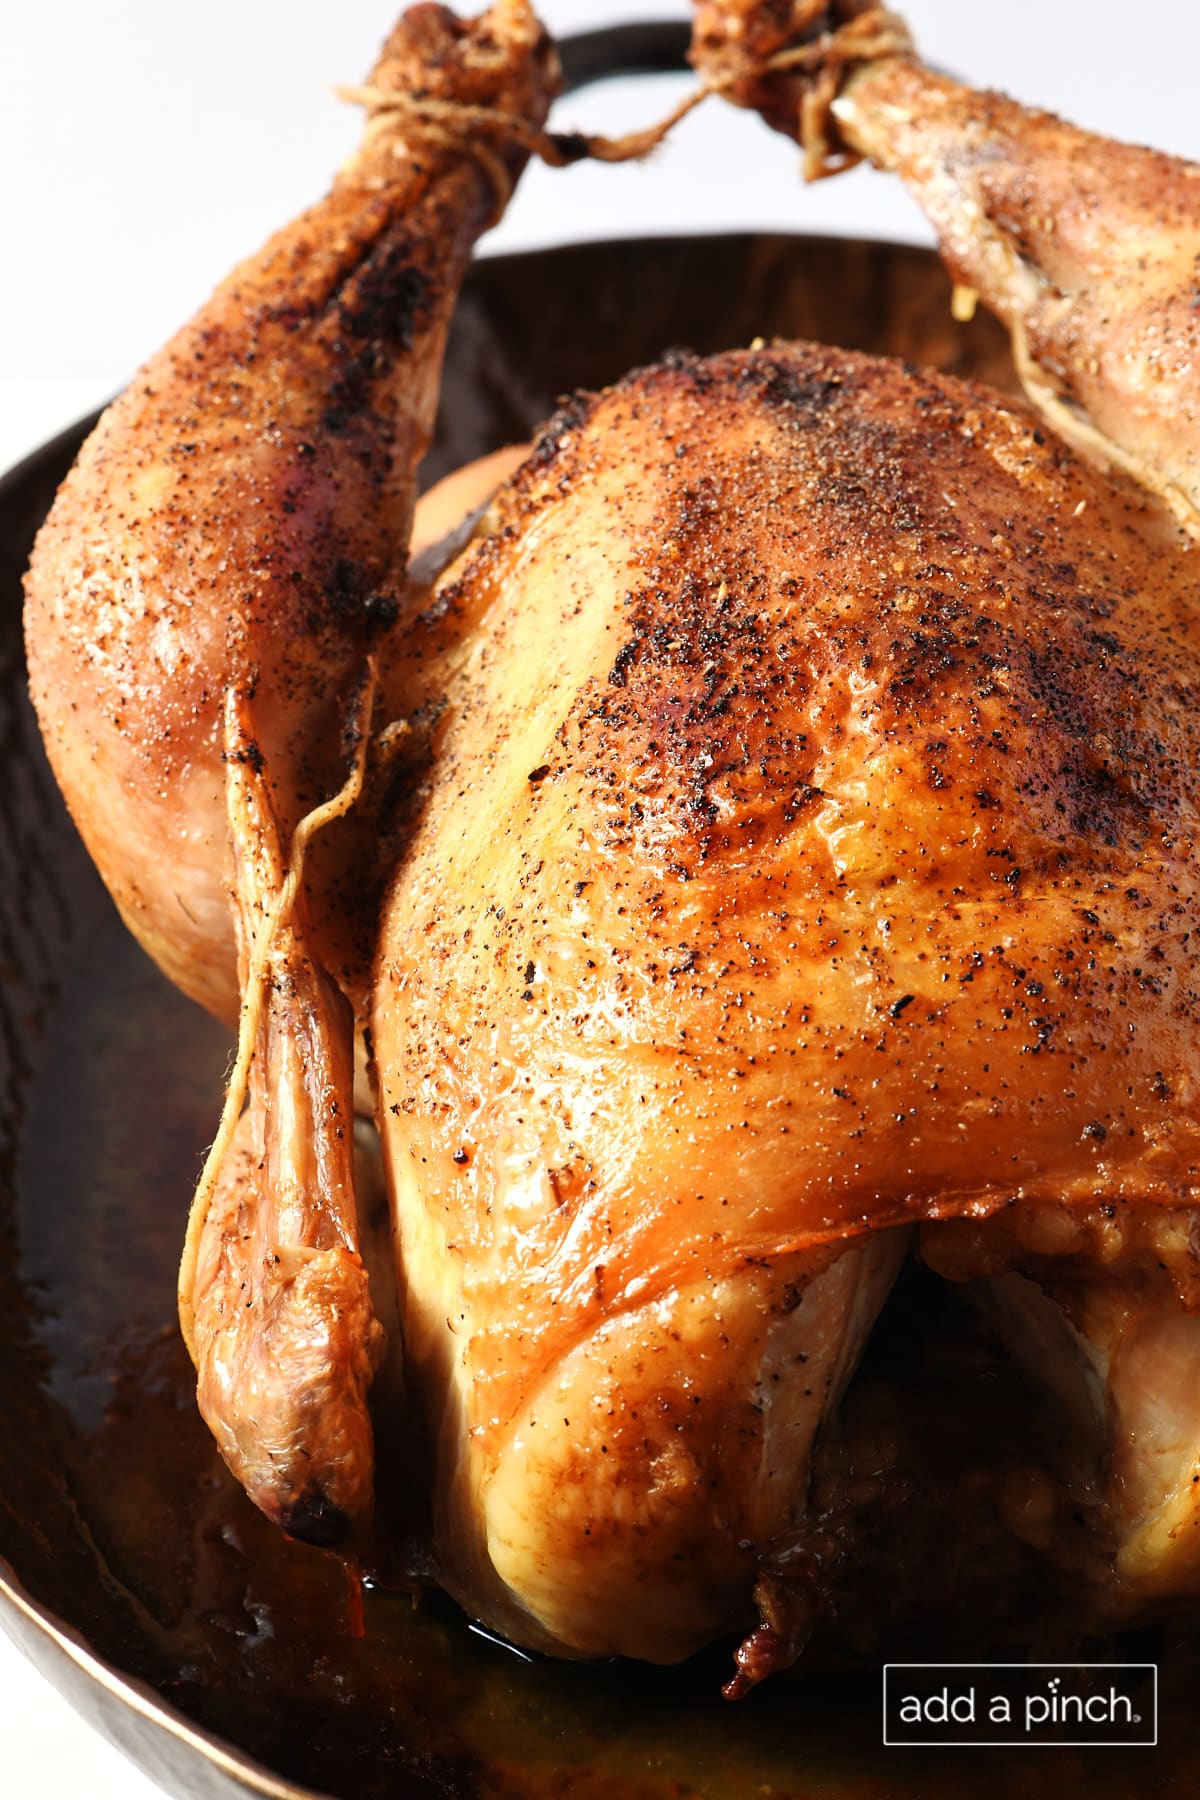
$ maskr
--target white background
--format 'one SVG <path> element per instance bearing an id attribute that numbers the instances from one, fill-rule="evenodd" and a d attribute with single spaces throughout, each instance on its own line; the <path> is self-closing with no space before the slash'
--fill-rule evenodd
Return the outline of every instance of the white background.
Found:
<path id="1" fill-rule="evenodd" d="M 228 267 L 316 194 L 355 138 L 357 118 L 330 95 L 333 83 L 363 78 L 400 0 L 37 0 L 5 0 L 0 18 L 0 469 L 109 396 L 200 301 Z M 646 167 L 530 170 L 506 221 L 485 243 L 485 253 L 591 236 L 763 226 L 929 241 L 923 222 L 897 185 L 864 169 L 807 190 L 800 185 L 796 149 L 749 119 L 711 100 Z M 1195 79 L 1200 27 L 1193 0 L 1048 0 L 911 0 L 905 10 L 923 51 L 940 66 L 1107 132 L 1200 159 Z M 152 1800 L 159 1792 L 85 1726 L 0 1634 L 0 1797 Z M 566 101 L 558 121 L 614 133 L 660 116 L 685 89 L 684 78 L 645 80 Z M 542 0 L 542 16 L 558 32 L 639 17 L 687 17 L 685 0 Z"/>

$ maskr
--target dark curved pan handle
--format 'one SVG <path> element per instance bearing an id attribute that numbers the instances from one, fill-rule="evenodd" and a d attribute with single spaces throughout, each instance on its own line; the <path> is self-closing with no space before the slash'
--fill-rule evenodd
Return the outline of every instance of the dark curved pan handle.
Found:
<path id="1" fill-rule="evenodd" d="M 563 69 L 565 94 L 571 94 L 593 83 L 635 75 L 687 72 L 690 68 L 687 58 L 692 29 L 686 21 L 652 21 L 594 29 L 557 40 Z M 923 65 L 932 72 L 962 83 L 965 77 L 923 57 Z"/>
<path id="2" fill-rule="evenodd" d="M 563 70 L 565 93 L 571 94 L 593 83 L 633 75 L 685 72 L 689 67 L 686 55 L 692 33 L 686 21 L 660 21 L 613 26 L 565 36 L 558 44 Z"/>

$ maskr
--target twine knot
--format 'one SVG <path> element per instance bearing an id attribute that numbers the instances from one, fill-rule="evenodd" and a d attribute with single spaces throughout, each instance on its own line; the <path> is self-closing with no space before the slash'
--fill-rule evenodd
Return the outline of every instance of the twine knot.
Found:
<path id="1" fill-rule="evenodd" d="M 830 126 L 831 110 L 849 69 L 858 64 L 913 52 L 913 41 L 904 20 L 883 6 L 872 6 L 804 41 L 784 48 L 758 61 L 742 50 L 727 72 L 709 74 L 660 122 L 617 138 L 579 132 L 555 132 L 536 126 L 522 116 L 496 108 L 371 86 L 340 86 L 337 96 L 368 111 L 368 135 L 387 131 L 405 140 L 410 148 L 421 142 L 446 153 L 467 156 L 480 166 L 494 192 L 498 219 L 510 201 L 515 179 L 502 155 L 506 146 L 514 146 L 558 169 L 585 160 L 618 163 L 644 159 L 663 142 L 676 125 L 709 97 L 770 76 L 791 75 L 812 77 L 801 96 L 796 134 L 803 148 L 805 178 L 817 180 L 859 160 L 848 150 L 835 149 Z"/>

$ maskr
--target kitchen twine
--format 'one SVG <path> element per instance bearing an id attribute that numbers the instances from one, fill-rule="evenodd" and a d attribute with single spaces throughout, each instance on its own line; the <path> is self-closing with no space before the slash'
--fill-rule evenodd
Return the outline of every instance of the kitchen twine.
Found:
<path id="1" fill-rule="evenodd" d="M 514 143 L 558 169 L 583 160 L 617 163 L 642 159 L 652 152 L 681 121 L 714 93 L 724 92 L 743 81 L 773 74 L 815 72 L 815 81 L 801 99 L 799 139 L 804 153 L 804 173 L 809 180 L 833 173 L 858 160 L 852 152 L 832 150 L 829 128 L 830 108 L 841 87 L 848 66 L 913 52 L 913 41 L 904 20 L 884 8 L 873 8 L 842 26 L 723 77 L 708 77 L 660 122 L 618 138 L 574 132 L 560 133 L 541 129 L 519 115 L 498 109 L 366 86 L 340 86 L 335 90 L 339 98 L 367 109 L 369 129 L 407 131 L 432 148 L 468 155 L 482 168 L 495 192 L 498 217 L 510 201 L 515 180 L 495 146 Z"/>

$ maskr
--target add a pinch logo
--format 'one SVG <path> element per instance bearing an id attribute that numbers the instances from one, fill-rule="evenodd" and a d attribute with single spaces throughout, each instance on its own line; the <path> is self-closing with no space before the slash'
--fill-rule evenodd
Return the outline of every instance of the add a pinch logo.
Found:
<path id="1" fill-rule="evenodd" d="M 1004 1746 L 1149 1747 L 1157 1743 L 1157 1669 L 1155 1664 L 994 1664 L 888 1664 L 883 1670 L 883 1742 L 890 1746 Z"/>

